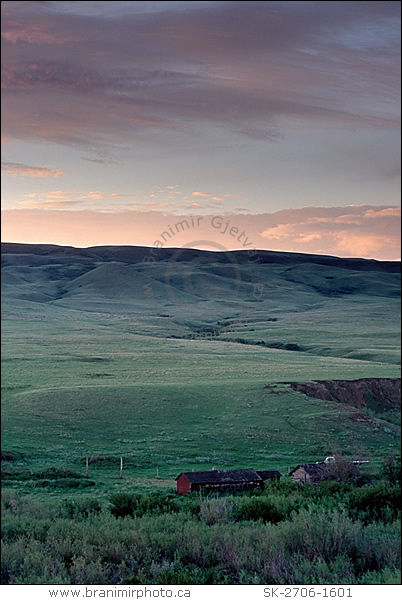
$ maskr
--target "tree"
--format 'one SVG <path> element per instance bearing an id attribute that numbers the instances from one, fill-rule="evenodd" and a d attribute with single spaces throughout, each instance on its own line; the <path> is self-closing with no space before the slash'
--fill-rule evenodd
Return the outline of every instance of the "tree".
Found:
<path id="1" fill-rule="evenodd" d="M 360 479 L 360 471 L 357 465 L 340 454 L 335 454 L 335 460 L 326 464 L 326 468 L 323 469 L 321 480 L 324 481 L 328 480 L 335 481 L 342 483 L 349 483 L 354 484 Z"/>

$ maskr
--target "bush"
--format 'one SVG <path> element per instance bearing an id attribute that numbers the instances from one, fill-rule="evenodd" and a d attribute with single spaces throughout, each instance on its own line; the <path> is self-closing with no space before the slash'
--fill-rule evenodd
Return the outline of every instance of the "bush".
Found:
<path id="1" fill-rule="evenodd" d="M 401 485 L 401 455 L 392 454 L 387 456 L 384 460 L 381 469 L 381 474 L 389 483 L 394 484 Z"/>
<path id="2" fill-rule="evenodd" d="M 208 525 L 212 525 L 218 523 L 226 523 L 235 519 L 236 511 L 236 505 L 233 497 L 211 498 L 207 497 L 206 499 L 201 498 L 200 503 L 200 517 L 202 521 Z"/>
<path id="3" fill-rule="evenodd" d="M 64 507 L 66 515 L 67 516 L 72 519 L 80 518 L 86 518 L 92 515 L 96 515 L 100 513 L 102 509 L 100 504 L 98 500 L 94 498 L 89 497 L 81 500 L 64 500 Z"/>
<path id="4" fill-rule="evenodd" d="M 53 467 L 41 472 L 35 472 L 25 469 L 13 469 L 3 470 L 1 476 L 2 480 L 11 481 L 23 481 L 38 480 L 37 485 L 41 485 L 41 480 L 46 481 L 81 480 L 84 482 L 86 478 L 80 474 L 69 470 L 56 468 Z M 42 484 L 45 486 L 50 485 L 47 483 Z M 74 488 L 79 486 L 70 486 Z M 94 486 L 94 483 L 89 484 Z"/>
<path id="5" fill-rule="evenodd" d="M 283 519 L 283 515 L 279 511 L 271 500 L 265 497 L 261 497 L 255 496 L 256 497 L 247 498 L 243 500 L 238 510 L 238 520 L 252 520 L 256 521 L 261 520 L 265 523 L 269 522 L 274 523 L 278 523 Z"/>
<path id="6" fill-rule="evenodd" d="M 179 512 L 185 509 L 192 514 L 197 514 L 199 510 L 198 498 L 190 497 L 178 497 L 175 493 L 159 491 L 151 494 L 130 494 L 126 493 L 116 494 L 109 499 L 112 505 L 111 511 L 114 516 L 123 516 L 140 517 L 146 514 L 165 514 Z"/>
<path id="7" fill-rule="evenodd" d="M 60 479 L 82 479 L 84 476 L 75 472 L 65 469 L 61 469 L 52 467 L 42 472 L 32 474 L 32 478 L 39 479 L 45 479 L 49 480 Z"/>
<path id="8" fill-rule="evenodd" d="M 157 576 L 153 582 L 154 584 L 171 585 L 211 585 L 221 583 L 221 574 L 217 568 L 207 569 L 205 570 L 193 565 L 194 566 L 180 566 L 173 570 L 166 569 L 162 570 L 161 574 Z"/>
<path id="9" fill-rule="evenodd" d="M 387 567 L 379 571 L 370 571 L 366 573 L 366 574 L 359 578 L 358 583 L 361 585 L 401 585 L 401 569 L 391 569 Z"/>
<path id="10" fill-rule="evenodd" d="M 19 495 L 13 490 L 9 489 L 5 489 L 1 491 L 1 497 L 2 511 L 9 511 L 13 513 L 16 513 L 21 503 Z"/>
<path id="11" fill-rule="evenodd" d="M 66 478 L 64 479 L 60 479 L 50 480 L 44 479 L 36 483 L 36 486 L 42 487 L 61 488 L 82 488 L 91 487 L 95 486 L 95 482 L 88 480 L 80 480 L 72 478 Z"/>
<path id="12" fill-rule="evenodd" d="M 350 493 L 348 497 L 349 511 L 352 517 L 360 520 L 365 524 L 375 521 L 382 521 L 387 522 L 392 521 L 397 517 L 400 512 L 401 502 L 401 488 L 396 485 L 387 485 L 379 483 L 372 486 L 368 486 L 363 488 L 354 488 Z"/>
<path id="13" fill-rule="evenodd" d="M 110 511 L 113 516 L 118 517 L 125 517 L 129 516 L 132 517 L 134 516 L 135 504 L 134 499 L 132 495 L 127 493 L 119 493 L 112 496 L 109 500 L 112 505 Z"/>

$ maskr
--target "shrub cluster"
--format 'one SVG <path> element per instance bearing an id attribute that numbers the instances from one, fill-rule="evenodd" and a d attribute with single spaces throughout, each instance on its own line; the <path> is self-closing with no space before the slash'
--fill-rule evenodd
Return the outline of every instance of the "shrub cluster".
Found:
<path id="1" fill-rule="evenodd" d="M 103 507 L 95 496 L 62 502 L 36 503 L 28 497 L 21 497 L 11 490 L 4 490 L 2 500 L 3 522 L 2 583 L 7 584 L 348 584 L 396 584 L 400 582 L 400 489 L 398 485 L 381 482 L 367 488 L 357 488 L 350 484 L 327 482 L 316 489 L 309 485 L 299 486 L 290 482 L 276 482 L 264 490 L 227 495 L 203 496 L 195 493 L 182 497 L 170 492 L 114 494 Z"/>
<path id="2" fill-rule="evenodd" d="M 81 488 L 92 487 L 96 484 L 83 475 L 70 470 L 51 467 L 43 471 L 38 472 L 34 472 L 27 469 L 22 469 L 2 470 L 1 477 L 2 481 L 9 482 L 20 482 L 24 481 L 31 482 L 31 485 L 38 487 L 61 488 Z"/>

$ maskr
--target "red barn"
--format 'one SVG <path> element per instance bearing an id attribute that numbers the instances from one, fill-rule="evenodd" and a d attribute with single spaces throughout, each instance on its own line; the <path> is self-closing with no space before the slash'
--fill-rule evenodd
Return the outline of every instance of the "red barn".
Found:
<path id="1" fill-rule="evenodd" d="M 234 491 L 261 488 L 264 486 L 264 479 L 253 469 L 223 470 L 217 470 L 213 469 L 208 471 L 188 472 L 182 473 L 176 478 L 177 486 L 177 493 L 181 495 L 187 494 L 193 491 L 205 490 L 206 491 Z M 277 472 L 273 472 L 277 476 L 281 475 Z"/>

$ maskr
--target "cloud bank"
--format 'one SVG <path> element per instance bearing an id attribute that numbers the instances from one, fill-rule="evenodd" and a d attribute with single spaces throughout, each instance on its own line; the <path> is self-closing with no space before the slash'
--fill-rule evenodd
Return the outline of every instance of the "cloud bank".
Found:
<path id="1" fill-rule="evenodd" d="M 40 167 L 8 162 L 4 161 L 1 165 L 1 171 L 3 174 L 7 174 L 15 176 L 30 177 L 38 178 L 55 177 L 57 178 L 66 174 L 63 170 L 53 170 L 47 167 Z"/>
<path id="2" fill-rule="evenodd" d="M 61 198 L 57 200 L 45 200 L 40 209 L 4 210 L 3 225 L 3 241 L 39 243 L 56 243 L 68 245 L 84 246 L 110 244 L 115 245 L 140 245 L 155 246 L 158 241 L 165 246 L 179 247 L 202 240 L 217 243 L 228 249 L 247 249 L 254 248 L 271 250 L 334 255 L 346 257 L 361 257 L 385 260 L 400 260 L 400 209 L 396 207 L 351 206 L 327 208 L 323 207 L 306 207 L 256 215 L 229 214 L 194 216 L 148 211 L 139 209 L 112 213 L 101 213 L 84 209 L 78 211 L 73 202 Z M 62 210 L 69 201 L 72 210 Z"/>
<path id="3" fill-rule="evenodd" d="M 398 121 L 395 85 L 399 75 L 398 46 L 398 20 L 400 9 L 399 2 L 171 2 L 141 3 L 117 3 L 113 14 L 103 1 L 89 15 L 86 2 L 71 3 L 70 11 L 60 2 L 3 2 L 2 37 L 4 62 L 2 68 L 3 105 L 5 133 L 20 139 L 56 141 L 63 144 L 104 147 L 123 144 L 153 131 L 157 142 L 162 134 L 192 134 L 198 125 L 218 125 L 241 136 L 271 143 L 280 140 L 281 132 L 299 121 L 325 122 L 340 126 L 372 128 L 393 128 Z"/>

